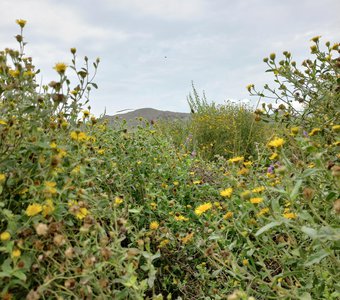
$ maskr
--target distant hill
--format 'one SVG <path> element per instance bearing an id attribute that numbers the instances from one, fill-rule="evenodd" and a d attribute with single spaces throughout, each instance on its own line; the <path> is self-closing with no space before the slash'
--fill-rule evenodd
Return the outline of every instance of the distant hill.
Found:
<path id="1" fill-rule="evenodd" d="M 162 120 L 185 120 L 189 119 L 190 115 L 189 113 L 174 112 L 168 111 L 164 111 L 151 108 L 144 108 L 131 111 L 126 113 L 113 115 L 114 116 L 104 115 L 104 119 L 108 120 L 111 125 L 117 120 L 121 120 L 125 119 L 130 127 L 138 124 L 138 118 L 142 118 L 149 121 L 149 122 L 153 121 Z"/>

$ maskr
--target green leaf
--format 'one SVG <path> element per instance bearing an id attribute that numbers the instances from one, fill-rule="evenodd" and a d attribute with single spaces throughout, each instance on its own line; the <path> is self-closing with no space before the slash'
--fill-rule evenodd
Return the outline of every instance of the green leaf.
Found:
<path id="1" fill-rule="evenodd" d="M 312 299 L 311 295 L 307 292 L 304 292 L 300 297 L 299 295 L 299 299 L 302 300 L 312 300 Z"/>
<path id="2" fill-rule="evenodd" d="M 35 110 L 35 106 L 31 106 L 27 107 L 26 109 L 24 109 L 22 113 L 30 113 L 34 111 Z"/>
<path id="3" fill-rule="evenodd" d="M 290 198 L 293 202 L 296 199 L 299 193 L 300 188 L 302 184 L 303 180 L 302 181 L 301 179 L 297 181 L 291 193 L 290 194 Z"/>
<path id="4" fill-rule="evenodd" d="M 263 233 L 274 227 L 281 225 L 283 223 L 280 221 L 276 221 L 272 222 L 266 225 L 261 228 L 256 232 L 255 236 L 258 236 Z"/>
<path id="5" fill-rule="evenodd" d="M 279 202 L 279 198 L 276 197 L 272 199 L 271 204 L 273 212 L 277 214 L 280 214 L 280 210 L 281 210 Z"/>
<path id="6" fill-rule="evenodd" d="M 128 211 L 129 213 L 138 214 L 142 211 L 143 208 L 139 208 L 141 209 L 129 209 Z"/>
<path id="7" fill-rule="evenodd" d="M 306 266 L 310 266 L 322 262 L 320 261 L 331 254 L 322 248 L 321 250 L 314 254 L 309 257 L 309 258 L 304 265 Z"/>
<path id="8" fill-rule="evenodd" d="M 2 271 L 6 273 L 11 273 L 12 271 L 11 263 L 11 259 L 9 258 L 7 259 L 6 259 L 3 263 L 1 267 Z"/>
<path id="9" fill-rule="evenodd" d="M 8 273 L 4 272 L 0 272 L 0 278 L 9 277 L 10 277 L 12 276 Z"/>
<path id="10" fill-rule="evenodd" d="M 26 275 L 20 270 L 17 270 L 13 272 L 12 275 L 23 281 L 26 281 L 27 279 Z"/>
<path id="11" fill-rule="evenodd" d="M 303 232 L 309 236 L 314 239 L 317 238 L 318 232 L 314 229 L 309 227 L 303 226 L 301 228 L 302 232 Z"/>

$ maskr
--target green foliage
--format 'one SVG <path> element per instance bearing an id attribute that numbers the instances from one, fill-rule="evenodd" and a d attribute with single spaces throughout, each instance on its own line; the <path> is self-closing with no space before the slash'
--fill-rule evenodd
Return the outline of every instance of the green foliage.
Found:
<path id="1" fill-rule="evenodd" d="M 255 121 L 253 112 L 242 106 L 208 104 L 197 96 L 191 103 L 194 113 L 187 128 L 173 123 L 168 136 L 158 127 L 140 126 L 129 132 L 121 122 L 112 127 L 90 115 L 89 109 L 81 111 L 89 96 L 89 89 L 96 86 L 89 75 L 88 58 L 80 70 L 76 69 L 76 49 L 70 49 L 74 59 L 69 67 L 60 62 L 55 66 L 59 79 L 42 88 L 36 84 L 36 73 L 31 60 L 23 55 L 24 43 L 19 37 L 20 51 L 7 49 L 0 53 L 0 284 L 1 298 L 34 299 L 243 299 L 339 299 L 339 293 L 340 127 L 335 115 L 327 111 L 327 115 L 334 123 L 320 124 L 307 134 L 297 124 L 305 122 L 304 116 L 285 119 L 287 128 L 264 145 L 266 125 Z M 203 152 L 203 144 L 210 138 L 222 146 L 215 152 Z M 80 82 L 73 86 L 66 75 L 69 69 L 75 71 Z M 252 153 L 251 143 L 259 144 L 256 158 L 243 157 Z M 191 132 L 192 138 L 186 145 L 182 142 Z M 200 150 L 200 156 L 189 155 L 195 149 Z M 21 29 L 26 25 L 19 19 Z M 96 72 L 98 61 L 93 65 Z"/>
<path id="2" fill-rule="evenodd" d="M 269 58 L 265 58 L 264 61 L 269 68 L 267 71 L 273 73 L 276 87 L 264 86 L 264 91 L 260 92 L 256 90 L 254 85 L 249 85 L 248 89 L 251 94 L 275 101 L 279 106 L 274 108 L 272 104 L 267 106 L 266 115 L 269 116 L 275 115 L 277 121 L 280 121 L 286 124 L 295 124 L 303 127 L 307 132 L 313 128 L 339 122 L 340 116 L 340 60 L 339 53 L 340 49 L 338 43 L 333 44 L 326 42 L 326 49 L 322 50 L 320 43 L 320 37 L 318 36 L 312 39 L 311 53 L 315 59 L 305 59 L 302 64 L 303 69 L 299 69 L 290 52 L 284 51 L 282 60 L 276 61 L 276 54 L 271 54 Z"/>
<path id="3" fill-rule="evenodd" d="M 229 158 L 236 155 L 251 156 L 256 156 L 257 152 L 257 148 L 259 144 L 263 144 L 269 136 L 268 131 L 269 128 L 263 123 L 256 122 L 254 113 L 250 108 L 243 104 L 234 104 L 230 102 L 223 105 L 216 105 L 215 103 L 207 104 L 205 97 L 201 100 L 194 89 L 195 100 L 189 96 L 189 103 L 194 112 L 192 116 L 190 130 L 192 133 L 193 142 L 199 153 L 204 159 L 212 159 L 217 155 L 223 156 Z"/>

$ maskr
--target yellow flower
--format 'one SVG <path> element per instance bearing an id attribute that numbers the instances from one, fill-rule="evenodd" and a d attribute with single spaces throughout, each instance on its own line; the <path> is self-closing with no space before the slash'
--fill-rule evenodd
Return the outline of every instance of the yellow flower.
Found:
<path id="1" fill-rule="evenodd" d="M 259 197 L 254 197 L 256 198 L 251 198 L 250 201 L 252 204 L 258 204 L 262 202 L 263 202 L 263 198 Z"/>
<path id="2" fill-rule="evenodd" d="M 322 130 L 319 128 L 313 128 L 309 134 L 309 136 L 313 136 L 320 132 Z"/>
<path id="3" fill-rule="evenodd" d="M 178 181 L 174 181 L 173 184 L 174 186 L 178 186 L 179 184 L 179 182 Z"/>
<path id="4" fill-rule="evenodd" d="M 249 263 L 248 259 L 243 259 L 242 262 L 243 265 L 245 266 L 249 265 Z"/>
<path id="5" fill-rule="evenodd" d="M 183 238 L 181 240 L 183 244 L 188 244 L 186 243 L 190 242 L 194 235 L 194 233 L 192 232 L 188 234 Z"/>
<path id="6" fill-rule="evenodd" d="M 116 196 L 114 200 L 114 205 L 117 206 L 121 204 L 122 202 L 123 204 L 123 198 L 119 196 Z"/>
<path id="7" fill-rule="evenodd" d="M 36 75 L 31 71 L 26 71 L 23 73 L 24 77 L 30 77 Z"/>
<path id="8" fill-rule="evenodd" d="M 52 199 L 47 199 L 45 202 L 45 203 L 42 208 L 42 213 L 45 218 L 46 216 L 51 214 L 55 209 L 55 207 L 54 207 Z"/>
<path id="9" fill-rule="evenodd" d="M 229 211 L 223 216 L 223 219 L 229 219 L 233 217 L 233 212 Z"/>
<path id="10" fill-rule="evenodd" d="M 248 84 L 246 87 L 246 88 L 248 91 L 248 92 L 252 91 L 250 90 L 254 88 L 254 84 Z"/>
<path id="11" fill-rule="evenodd" d="M 21 252 L 20 249 L 14 249 L 12 252 L 11 256 L 12 258 L 16 258 L 21 256 Z"/>
<path id="12" fill-rule="evenodd" d="M 0 240 L 2 241 L 6 241 L 10 240 L 11 236 L 9 232 L 5 231 L 6 232 L 2 232 L 0 235 Z"/>
<path id="13" fill-rule="evenodd" d="M 59 62 L 57 63 L 56 63 L 53 69 L 54 69 L 60 74 L 66 73 L 65 72 L 67 68 L 67 65 L 65 63 Z"/>
<path id="14" fill-rule="evenodd" d="M 166 246 L 168 244 L 169 244 L 170 241 L 167 239 L 163 239 L 165 240 L 162 240 L 158 246 L 158 248 L 162 248 Z"/>
<path id="15" fill-rule="evenodd" d="M 253 193 L 260 193 L 264 191 L 265 191 L 265 187 L 263 186 L 259 186 L 261 187 L 257 187 L 252 190 Z"/>
<path id="16" fill-rule="evenodd" d="M 57 189 L 55 188 L 56 186 L 56 182 L 48 181 L 47 180 L 44 184 L 44 193 L 49 194 L 51 194 L 52 195 L 57 193 Z"/>
<path id="17" fill-rule="evenodd" d="M 250 161 L 246 161 L 248 162 L 244 162 L 243 165 L 246 167 L 251 166 L 253 163 Z"/>
<path id="18" fill-rule="evenodd" d="M 57 147 L 57 145 L 54 141 L 50 143 L 50 147 L 53 149 L 56 149 Z"/>
<path id="19" fill-rule="evenodd" d="M 225 189 L 221 191 L 220 190 L 220 194 L 222 197 L 226 197 L 230 198 L 232 194 L 233 190 L 234 189 L 230 187 L 230 188 Z"/>
<path id="20" fill-rule="evenodd" d="M 157 207 L 157 203 L 153 202 L 149 204 L 151 205 L 150 206 L 152 210 L 155 210 Z"/>
<path id="21" fill-rule="evenodd" d="M 152 221 L 149 226 L 150 229 L 153 230 L 157 230 L 159 227 L 159 223 L 156 221 Z"/>
<path id="22" fill-rule="evenodd" d="M 206 202 L 208 203 L 205 203 L 199 206 L 195 209 L 195 214 L 199 216 L 205 212 L 211 209 L 212 208 L 212 204 L 210 202 Z"/>
<path id="23" fill-rule="evenodd" d="M 266 207 L 262 209 L 255 215 L 260 216 L 261 216 L 268 213 L 269 212 L 269 208 L 267 207 Z"/>
<path id="24" fill-rule="evenodd" d="M 0 174 L 0 183 L 3 183 L 4 182 L 6 178 L 5 174 L 1 173 Z"/>
<path id="25" fill-rule="evenodd" d="M 86 141 L 88 139 L 87 135 L 83 132 L 72 131 L 70 134 L 71 139 L 77 141 Z"/>
<path id="26" fill-rule="evenodd" d="M 79 165 L 75 167 L 71 170 L 70 174 L 72 175 L 76 175 L 80 173 L 81 167 L 80 165 Z"/>
<path id="27" fill-rule="evenodd" d="M 76 212 L 75 216 L 79 219 L 81 220 L 86 217 L 89 213 L 89 210 L 88 212 L 87 208 L 82 207 L 80 208 L 79 208 L 78 212 Z"/>
<path id="28" fill-rule="evenodd" d="M 334 125 L 333 127 L 332 125 L 332 130 L 335 132 L 340 132 L 340 125 Z"/>
<path id="29" fill-rule="evenodd" d="M 280 138 L 275 138 L 267 144 L 268 147 L 273 148 L 278 148 L 280 147 L 285 143 L 284 139 Z"/>
<path id="30" fill-rule="evenodd" d="M 228 162 L 233 163 L 235 163 L 240 162 L 244 160 L 244 157 L 242 156 L 237 156 L 239 157 L 235 157 L 228 160 Z"/>
<path id="31" fill-rule="evenodd" d="M 275 152 L 268 158 L 271 160 L 272 160 L 276 159 L 279 155 Z"/>
<path id="32" fill-rule="evenodd" d="M 237 175 L 241 175 L 239 176 L 243 175 L 247 175 L 249 173 L 249 169 L 245 168 L 240 169 L 237 173 Z"/>
<path id="33" fill-rule="evenodd" d="M 58 150 L 58 156 L 61 158 L 63 158 L 68 155 L 67 154 L 66 150 L 62 149 L 58 149 L 57 152 Z"/>
<path id="34" fill-rule="evenodd" d="M 173 218 L 177 221 L 188 221 L 189 219 L 189 218 L 182 216 L 184 215 L 178 215 L 180 216 L 176 216 Z"/>
<path id="35" fill-rule="evenodd" d="M 96 152 L 100 155 L 102 155 L 106 152 L 105 151 L 104 149 L 100 149 Z"/>
<path id="36" fill-rule="evenodd" d="M 201 184 L 201 180 L 197 180 L 192 182 L 194 183 L 192 184 L 196 185 Z"/>
<path id="37" fill-rule="evenodd" d="M 288 219 L 293 219 L 297 218 L 297 215 L 295 213 L 291 212 L 287 212 L 283 214 L 284 217 Z"/>
<path id="38" fill-rule="evenodd" d="M 29 205 L 26 210 L 26 215 L 29 216 L 34 216 L 38 214 L 42 211 L 43 208 L 42 205 L 35 203 L 30 205 Z"/>
<path id="39" fill-rule="evenodd" d="M 87 110 L 84 110 L 83 113 L 83 117 L 85 118 L 89 116 L 90 114 L 91 113 Z"/>
<path id="40" fill-rule="evenodd" d="M 292 127 L 291 129 L 291 133 L 293 136 L 297 134 L 299 131 L 299 127 Z"/>
<path id="41" fill-rule="evenodd" d="M 27 22 L 26 20 L 21 19 L 17 19 L 16 22 L 21 28 L 23 28 Z"/>
<path id="42" fill-rule="evenodd" d="M 8 71 L 11 76 L 14 77 L 18 77 L 20 75 L 20 71 L 16 69 L 16 70 L 9 69 L 11 70 Z"/>
<path id="43" fill-rule="evenodd" d="M 0 125 L 7 125 L 7 122 L 1 119 L 0 120 Z"/>

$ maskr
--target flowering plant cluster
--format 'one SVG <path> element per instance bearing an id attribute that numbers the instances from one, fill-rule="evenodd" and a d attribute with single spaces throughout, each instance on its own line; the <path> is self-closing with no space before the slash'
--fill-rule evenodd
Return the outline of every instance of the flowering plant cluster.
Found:
<path id="1" fill-rule="evenodd" d="M 37 74 L 31 58 L 24 55 L 23 29 L 27 21 L 17 20 L 20 29 L 19 50 L 6 49 L 0 52 L 0 297 L 6 299 L 270 299 L 338 299 L 340 187 L 340 122 L 338 112 L 327 108 L 313 98 L 308 103 L 314 103 L 316 120 L 325 117 L 328 121 L 322 123 L 304 115 L 288 119 L 285 114 L 267 114 L 254 111 L 250 123 L 244 122 L 245 134 L 237 143 L 222 141 L 225 151 L 192 146 L 209 132 L 221 133 L 226 128 L 199 126 L 195 115 L 189 128 L 197 130 L 192 136 L 187 131 L 185 138 L 195 142 L 190 146 L 180 143 L 184 129 L 179 137 L 143 120 L 141 125 L 131 130 L 117 120 L 109 127 L 103 119 L 92 116 L 90 107 L 86 107 L 91 89 L 97 87 L 90 75 L 88 57 L 84 57 L 84 67 L 77 69 L 77 50 L 71 47 L 72 60 L 70 64 L 59 62 L 54 65 L 57 80 L 42 86 L 37 85 Z M 334 99 L 340 72 L 335 62 L 313 47 L 313 53 L 317 55 L 316 66 L 328 62 L 334 67 L 329 73 L 319 73 L 322 93 L 329 80 L 330 92 L 328 100 Z M 203 118 L 207 112 L 209 122 L 221 108 L 221 125 L 227 114 L 231 125 L 241 121 L 238 116 L 250 116 L 241 106 L 230 111 L 224 107 L 203 108 L 197 101 L 197 118 Z M 79 82 L 74 86 L 67 76 L 74 71 Z M 241 152 L 240 140 L 249 143 L 248 151 Z M 312 98 L 312 88 L 306 85 L 307 94 Z M 271 55 L 270 65 L 274 64 L 275 56 Z M 279 67 L 274 76 L 282 73 Z M 94 65 L 96 73 L 99 60 Z"/>

